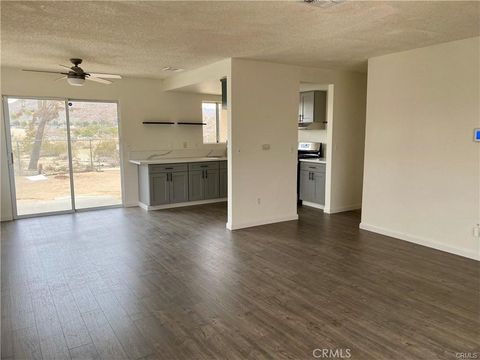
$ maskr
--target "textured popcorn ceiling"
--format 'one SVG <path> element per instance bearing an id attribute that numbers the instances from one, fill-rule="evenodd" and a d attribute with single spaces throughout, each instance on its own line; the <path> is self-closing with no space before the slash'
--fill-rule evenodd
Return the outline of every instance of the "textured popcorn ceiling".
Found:
<path id="1" fill-rule="evenodd" d="M 480 2 L 410 1 L 351 1 L 329 8 L 322 8 L 295 1 L 174 1 L 162 2 L 146 1 L 128 2 L 78 1 L 74 2 L 1 1 L 1 65 L 50 70 L 62 69 L 55 64 L 68 64 L 69 57 L 80 57 L 84 59 L 83 67 L 88 71 L 117 73 L 126 76 L 162 78 L 170 74 L 159 70 L 167 65 L 189 70 L 229 57 L 239 57 L 307 66 L 346 69 L 364 71 L 369 57 L 475 36 L 480 34 Z"/>

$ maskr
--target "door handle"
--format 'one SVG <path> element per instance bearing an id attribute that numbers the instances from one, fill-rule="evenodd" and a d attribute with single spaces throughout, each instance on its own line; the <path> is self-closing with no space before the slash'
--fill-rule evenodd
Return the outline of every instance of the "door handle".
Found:
<path id="1" fill-rule="evenodd" d="M 10 153 L 11 161 L 12 166 L 14 163 L 14 156 L 13 152 Z"/>

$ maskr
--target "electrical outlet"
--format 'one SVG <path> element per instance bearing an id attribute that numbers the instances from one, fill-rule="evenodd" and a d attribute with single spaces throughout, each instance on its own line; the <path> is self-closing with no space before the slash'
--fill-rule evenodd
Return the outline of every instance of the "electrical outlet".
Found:
<path id="1" fill-rule="evenodd" d="M 188 143 L 186 142 L 187 141 L 183 142 L 183 148 L 187 148 L 188 147 Z"/>
<path id="2" fill-rule="evenodd" d="M 476 224 L 473 229 L 473 236 L 477 238 L 480 238 L 480 224 Z"/>
<path id="3" fill-rule="evenodd" d="M 261 198 L 259 198 L 261 197 L 257 198 L 257 204 L 260 205 L 261 203 Z"/>

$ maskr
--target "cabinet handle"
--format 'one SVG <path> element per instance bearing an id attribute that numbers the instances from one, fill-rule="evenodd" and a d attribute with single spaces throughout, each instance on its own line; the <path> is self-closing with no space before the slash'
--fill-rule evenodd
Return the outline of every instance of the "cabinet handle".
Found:
<path id="1" fill-rule="evenodd" d="M 171 167 L 167 167 L 164 169 L 169 170 L 173 170 L 173 168 Z"/>
<path id="2" fill-rule="evenodd" d="M 208 172 L 209 171 L 205 170 L 205 178 L 208 179 Z"/>
<path id="3" fill-rule="evenodd" d="M 206 171 L 202 170 L 202 179 L 206 178 L 205 177 L 205 172 Z"/>
<path id="4" fill-rule="evenodd" d="M 202 165 L 199 167 L 206 168 L 209 166 L 207 165 Z"/>

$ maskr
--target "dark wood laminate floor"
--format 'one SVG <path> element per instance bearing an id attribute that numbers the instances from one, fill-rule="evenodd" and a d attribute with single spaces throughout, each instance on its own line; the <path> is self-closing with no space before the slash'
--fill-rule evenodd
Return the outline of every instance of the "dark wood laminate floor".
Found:
<path id="1" fill-rule="evenodd" d="M 312 359 L 313 349 L 351 350 L 351 359 L 456 359 L 456 352 L 472 353 L 479 350 L 479 266 L 477 262 L 379 235 L 358 230 L 359 214 L 354 212 L 332 215 L 306 208 L 300 209 L 300 220 L 230 232 L 225 229 L 226 209 L 224 204 L 202 206 L 147 213 L 137 208 L 107 210 L 22 220 L 2 224 L 2 359 L 271 359 Z"/>

